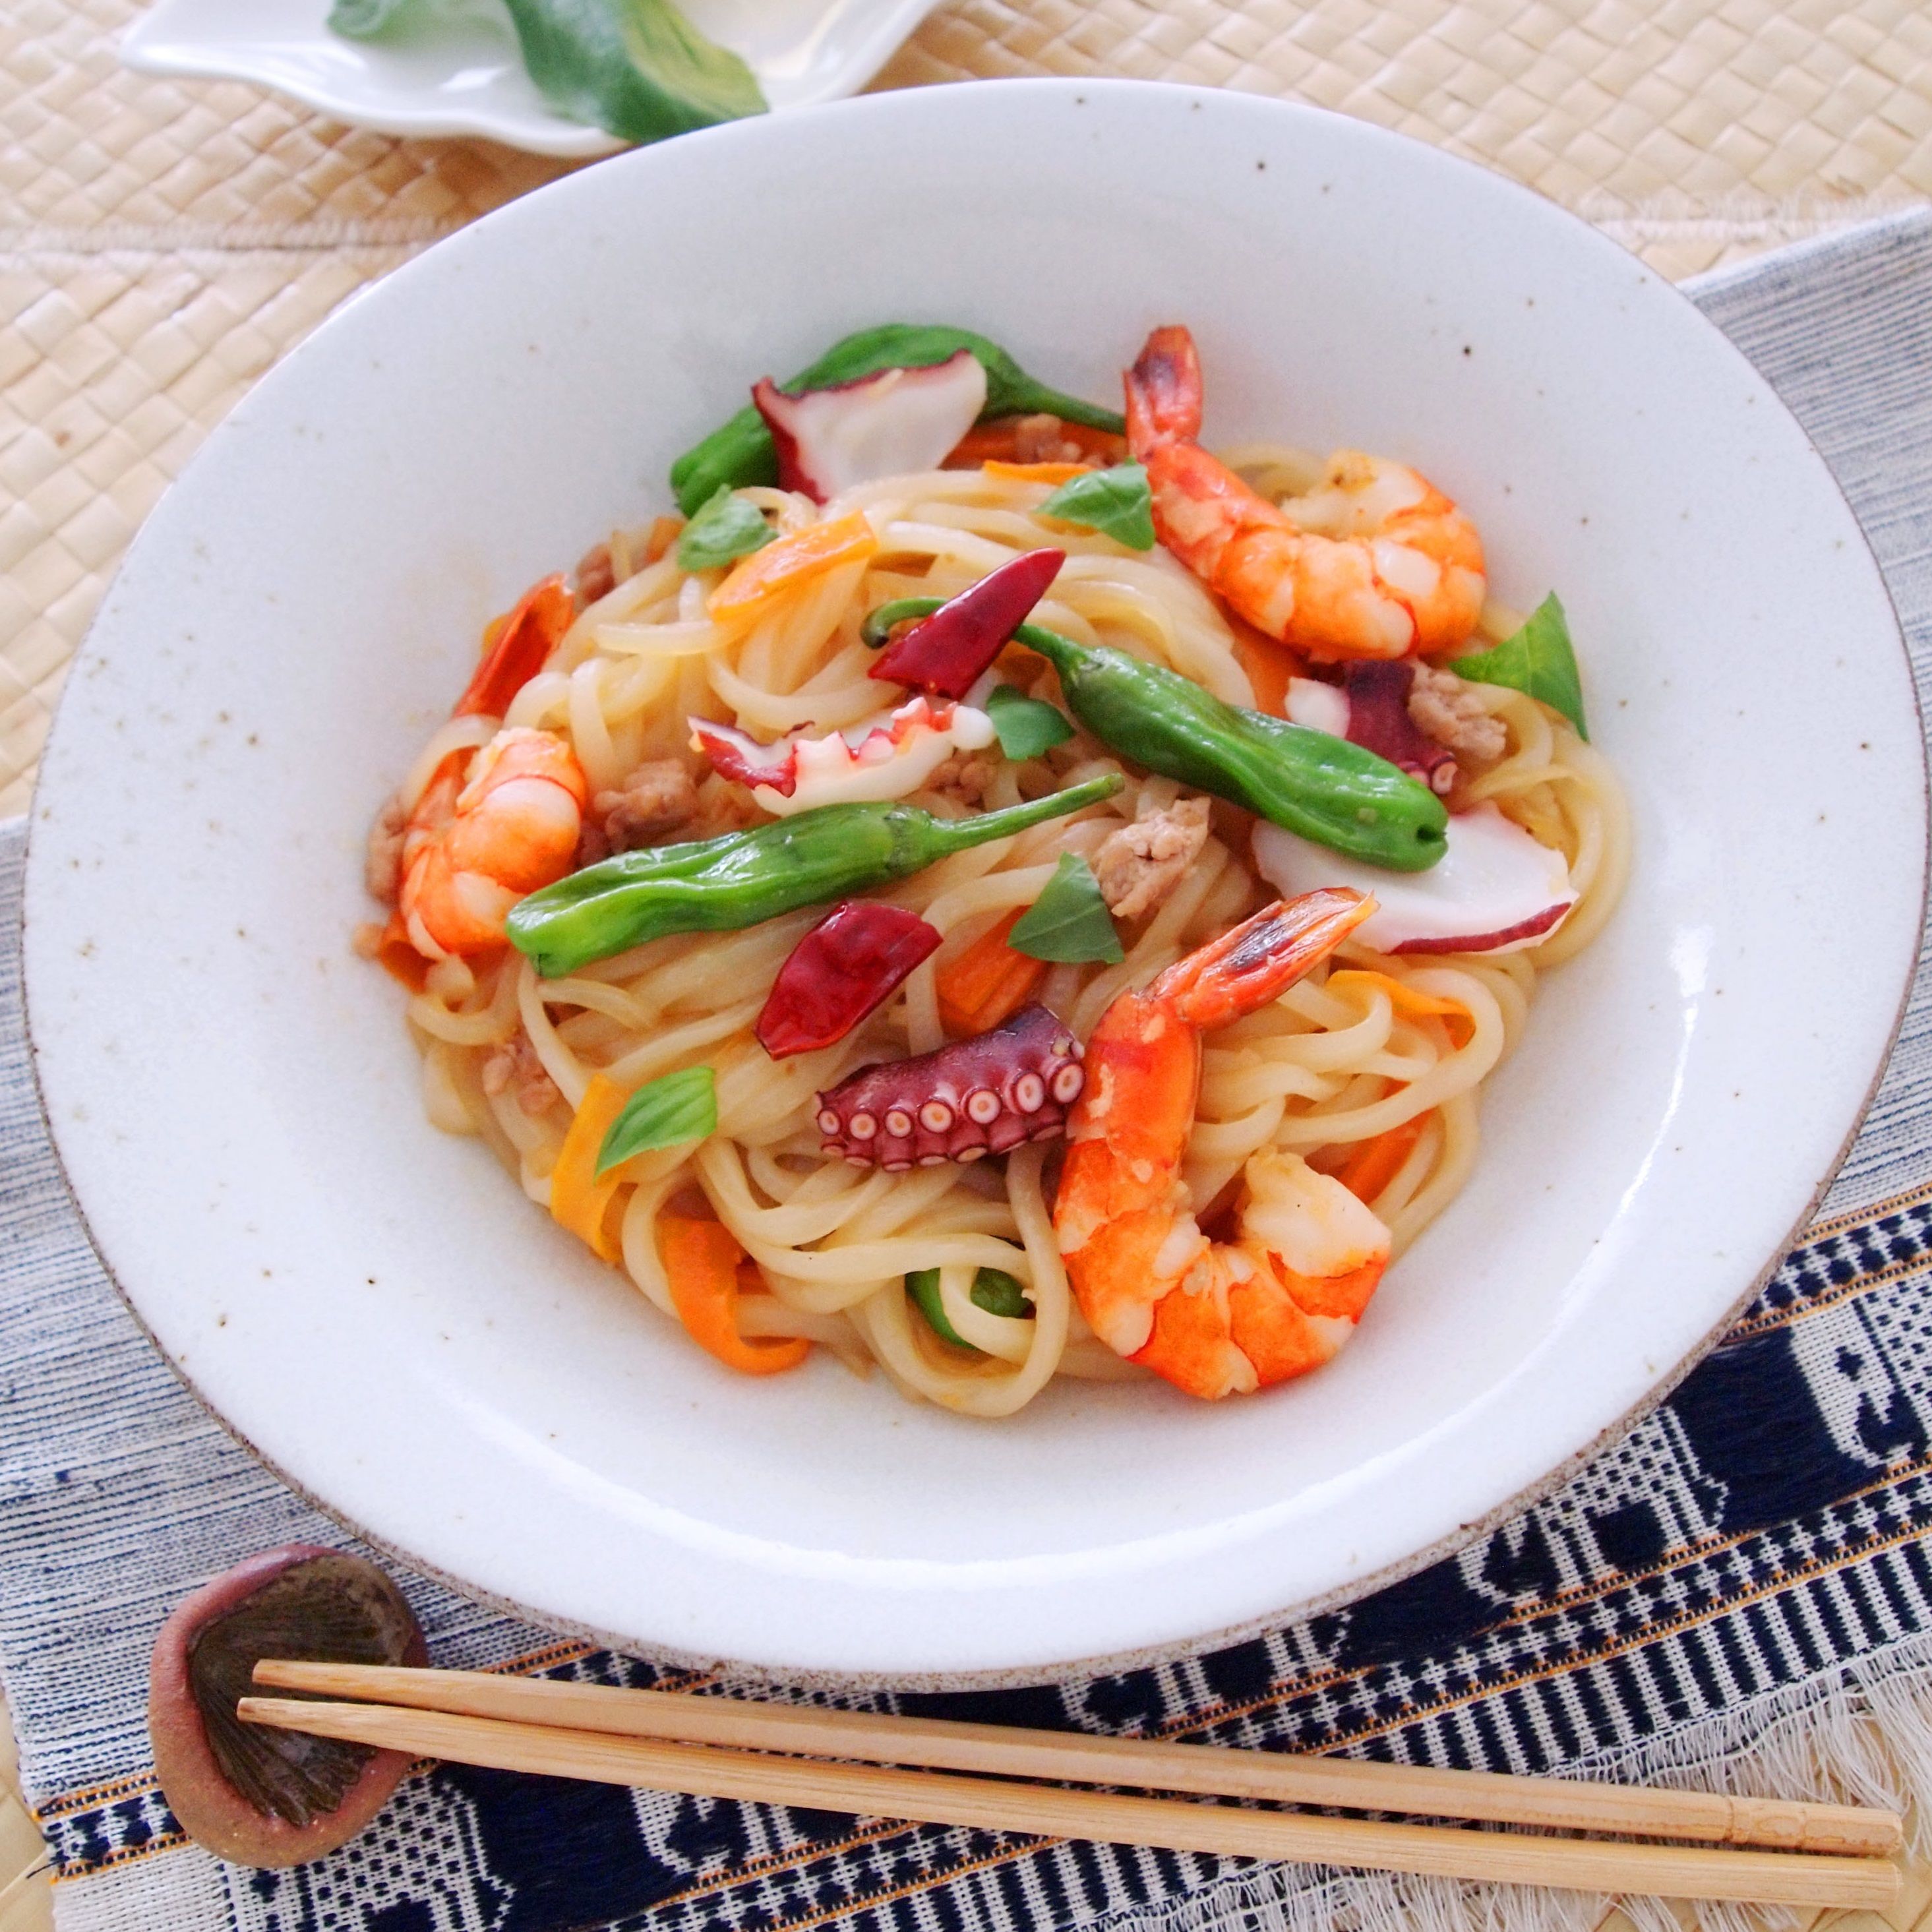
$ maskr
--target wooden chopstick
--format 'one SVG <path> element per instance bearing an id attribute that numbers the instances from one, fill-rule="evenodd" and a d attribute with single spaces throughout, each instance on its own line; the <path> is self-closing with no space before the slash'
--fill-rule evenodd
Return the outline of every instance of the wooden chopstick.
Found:
<path id="1" fill-rule="evenodd" d="M 1882 1860 L 1556 1838 L 1262 1811 L 911 1770 L 884 1769 L 406 1708 L 244 1697 L 237 1712 L 243 1720 L 491 1768 L 719 1798 L 822 1809 L 932 1823 L 1262 1858 L 1310 1862 L 1474 1880 L 1702 1899 L 1882 1909 L 1898 1895 L 1899 1870 Z"/>
<path id="2" fill-rule="evenodd" d="M 1877 1809 L 1450 1770 L 798 1707 L 449 1670 L 263 1660 L 254 1672 L 257 1684 L 334 1696 L 592 1732 L 940 1769 L 1532 1826 L 1852 1856 L 1889 1856 L 1903 1846 L 1902 1820 Z"/>

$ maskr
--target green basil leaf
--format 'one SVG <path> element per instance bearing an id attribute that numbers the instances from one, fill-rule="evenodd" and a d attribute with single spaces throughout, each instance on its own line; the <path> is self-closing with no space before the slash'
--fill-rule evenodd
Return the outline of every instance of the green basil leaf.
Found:
<path id="1" fill-rule="evenodd" d="M 639 1087 L 630 1096 L 608 1131 L 598 1155 L 596 1172 L 598 1176 L 639 1153 L 700 1139 L 716 1131 L 718 1119 L 714 1073 L 709 1066 L 698 1066 L 664 1076 Z"/>
<path id="2" fill-rule="evenodd" d="M 1073 736 L 1073 728 L 1057 706 L 1026 696 L 1017 686 L 1001 684 L 991 693 L 986 704 L 1004 755 L 1016 760 L 1032 758 Z"/>
<path id="3" fill-rule="evenodd" d="M 698 34 L 670 0 L 507 0 L 527 70 L 551 106 L 568 118 L 603 128 L 624 140 L 643 143 L 768 110 L 766 103 L 745 61 Z"/>
<path id="4" fill-rule="evenodd" d="M 986 1267 L 978 1269 L 969 1297 L 974 1305 L 988 1313 L 1008 1318 L 1027 1318 L 1033 1312 L 1022 1283 L 1008 1274 Z M 972 1346 L 959 1335 L 945 1313 L 940 1290 L 940 1270 L 936 1268 L 907 1274 L 904 1285 L 928 1324 L 942 1339 L 964 1349 Z"/>
<path id="5" fill-rule="evenodd" d="M 925 368 L 946 361 L 963 348 L 973 353 L 987 371 L 988 397 L 979 420 L 1042 412 L 1118 435 L 1126 426 L 1121 414 L 1042 384 L 1022 368 L 1009 352 L 982 335 L 951 326 L 888 323 L 860 331 L 842 340 L 782 387 L 791 393 L 855 380 L 893 368 Z M 755 406 L 747 406 L 674 463 L 669 479 L 683 512 L 690 515 L 724 483 L 738 487 L 776 483 L 778 468 L 770 433 Z"/>
<path id="6" fill-rule="evenodd" d="M 698 510 L 680 534 L 676 548 L 676 560 L 682 570 L 693 572 L 720 568 L 775 541 L 776 533 L 759 509 L 726 486 L 722 486 Z"/>
<path id="7" fill-rule="evenodd" d="M 348 38 L 362 40 L 379 38 L 398 23 L 409 24 L 409 16 L 425 14 L 424 0 L 334 0 L 326 22 L 328 30 Z"/>
<path id="8" fill-rule="evenodd" d="M 1151 550 L 1156 541 L 1150 511 L 1150 491 L 1146 471 L 1142 464 L 1132 462 L 1070 478 L 1039 506 L 1039 514 L 1100 532 L 1137 550 Z"/>
<path id="9" fill-rule="evenodd" d="M 1514 634 L 1491 650 L 1451 659 L 1448 668 L 1464 679 L 1515 688 L 1556 710 L 1574 724 L 1580 736 L 1588 741 L 1580 677 L 1564 613 L 1557 596 L 1552 592 Z"/>
<path id="10" fill-rule="evenodd" d="M 1125 958 L 1111 916 L 1094 873 L 1084 856 L 1064 852 L 1054 873 L 1033 905 L 1014 926 L 1006 941 L 1012 948 L 1036 959 L 1054 963 L 1099 962 L 1120 964 Z"/>

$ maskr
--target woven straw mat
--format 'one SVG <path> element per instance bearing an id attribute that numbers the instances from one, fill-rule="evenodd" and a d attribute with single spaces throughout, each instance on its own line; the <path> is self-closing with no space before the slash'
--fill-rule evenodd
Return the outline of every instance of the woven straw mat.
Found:
<path id="1" fill-rule="evenodd" d="M 482 142 L 408 141 L 347 130 L 248 86 L 147 81 L 119 69 L 112 44 L 136 10 L 131 0 L 0 0 L 0 816 L 24 808 L 63 670 L 128 538 L 166 482 L 242 392 L 347 294 L 439 236 L 560 172 L 562 166 Z M 1603 225 L 1673 277 L 1932 195 L 1932 11 L 1916 0 L 951 0 L 892 61 L 878 85 L 903 86 L 974 76 L 1118 74 L 1233 87 L 1317 103 L 1400 129 L 1507 171 Z"/>

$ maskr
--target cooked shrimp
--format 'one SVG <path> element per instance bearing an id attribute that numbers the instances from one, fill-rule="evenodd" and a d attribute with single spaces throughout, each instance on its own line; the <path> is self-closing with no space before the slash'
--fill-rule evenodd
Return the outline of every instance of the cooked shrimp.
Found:
<path id="1" fill-rule="evenodd" d="M 574 865 L 587 794 L 586 779 L 568 743 L 555 734 L 520 727 L 500 730 L 478 751 L 465 776 L 458 759 L 446 760 L 417 804 L 405 836 L 399 910 L 412 945 L 430 959 L 488 950 L 502 943 L 508 910 L 522 897 L 563 877 Z"/>
<path id="2" fill-rule="evenodd" d="M 1142 993 L 1125 993 L 1106 1010 L 1086 1048 L 1086 1087 L 1071 1117 L 1054 1222 L 1070 1285 L 1089 1326 L 1113 1349 L 1199 1397 L 1214 1399 L 1292 1378 L 1330 1360 L 1352 1334 L 1390 1257 L 1390 1235 L 1384 1225 L 1335 1178 L 1316 1172 L 1296 1154 L 1264 1148 L 1247 1162 L 1234 1242 L 1213 1243 L 1198 1228 L 1180 1167 L 1193 1124 L 1204 1032 L 1259 1010 L 1322 959 L 1376 908 L 1372 898 L 1334 888 L 1273 904 L 1172 967 Z"/>
<path id="3" fill-rule="evenodd" d="M 386 804 L 370 837 L 367 879 L 372 895 L 394 905 L 386 928 L 366 933 L 367 950 L 412 988 L 420 987 L 425 961 L 488 950 L 502 940 L 508 903 L 569 871 L 575 854 L 555 865 L 552 848 L 566 808 L 580 824 L 586 782 L 568 746 L 548 733 L 500 732 L 472 752 L 473 738 L 443 757 L 411 806 L 400 797 Z M 542 668 L 571 626 L 576 606 L 562 578 L 553 576 L 536 584 L 511 611 L 486 628 L 481 660 L 451 716 L 500 721 L 516 694 Z M 520 748 L 530 739 L 544 739 L 551 749 Z"/>
<path id="4" fill-rule="evenodd" d="M 1336 454 L 1325 485 L 1277 507 L 1198 445 L 1202 386 L 1195 345 L 1185 328 L 1156 329 L 1126 378 L 1129 449 L 1148 471 L 1154 524 L 1163 544 L 1246 619 L 1268 634 L 1322 659 L 1433 656 L 1456 648 L 1474 634 L 1486 592 L 1483 548 L 1473 524 L 1448 496 L 1406 466 L 1350 451 Z"/>

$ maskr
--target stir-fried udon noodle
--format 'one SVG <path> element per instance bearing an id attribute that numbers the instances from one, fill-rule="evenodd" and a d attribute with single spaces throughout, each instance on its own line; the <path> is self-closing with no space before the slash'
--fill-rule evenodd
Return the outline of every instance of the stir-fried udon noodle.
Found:
<path id="1" fill-rule="evenodd" d="M 430 1119 L 485 1142 L 525 1190 L 715 1358 L 752 1375 L 791 1368 L 814 1350 L 958 1412 L 1010 1415 L 1059 1378 L 1166 1380 L 1199 1396 L 1244 1391 L 1319 1366 L 1352 1333 L 1381 1274 L 1455 1198 L 1479 1159 L 1481 1085 L 1524 1036 L 1539 976 L 1591 944 L 1613 910 L 1627 865 L 1626 816 L 1616 778 L 1549 677 L 1556 606 L 1529 619 L 1493 600 L 1474 527 L 1432 484 L 1396 463 L 1256 441 L 1210 456 L 1196 443 L 1199 382 L 1184 334 L 1160 331 L 1129 374 L 1126 450 L 1087 414 L 986 420 L 983 374 L 969 355 L 821 392 L 764 399 L 788 488 L 726 479 L 692 521 L 622 531 L 492 629 L 478 685 L 404 779 L 372 843 L 371 885 L 394 908 L 376 950 L 406 980 Z M 1086 786 L 1079 808 L 886 873 L 866 840 L 900 807 L 953 829 Z M 925 375 L 963 383 L 939 442 L 908 469 L 889 412 Z M 1042 550 L 1044 592 L 992 618 L 965 593 Z M 900 470 L 849 478 L 868 434 Z M 1130 525 L 1137 501 L 1162 540 L 1144 548 Z"/>

